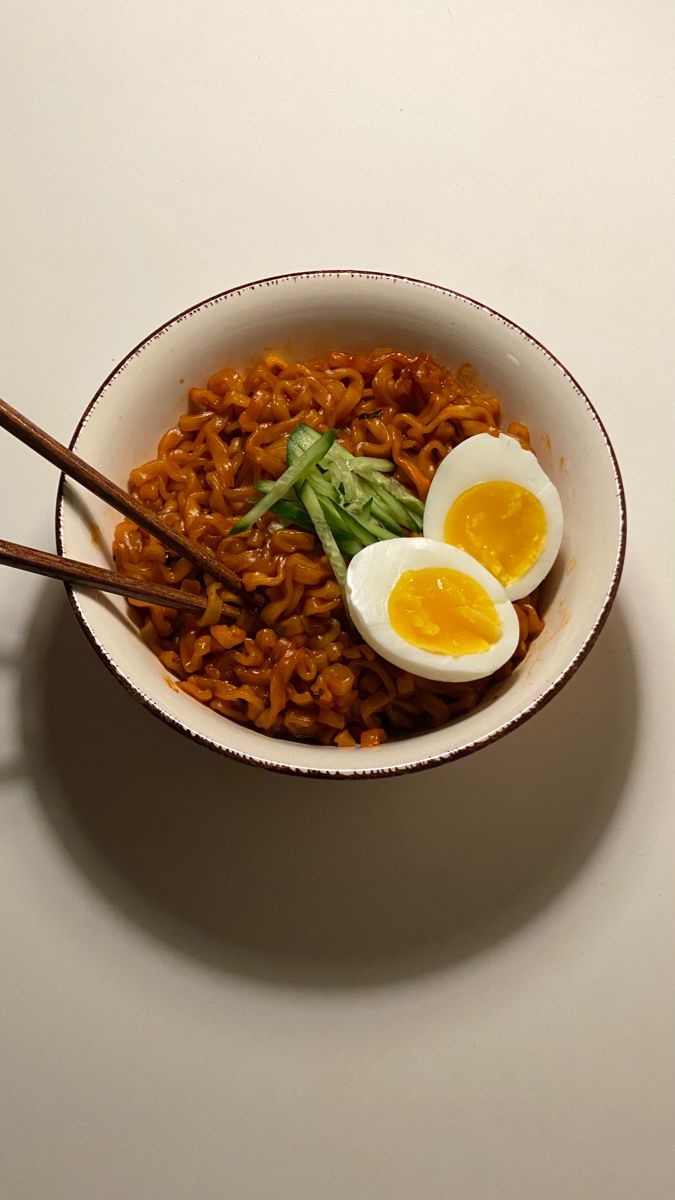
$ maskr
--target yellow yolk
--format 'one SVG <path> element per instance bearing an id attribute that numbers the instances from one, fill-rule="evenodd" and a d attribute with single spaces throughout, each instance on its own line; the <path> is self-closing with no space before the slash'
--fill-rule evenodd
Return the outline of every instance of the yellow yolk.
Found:
<path id="1" fill-rule="evenodd" d="M 444 534 L 446 541 L 468 553 L 490 571 L 505 587 L 522 577 L 536 562 L 545 546 L 547 533 L 547 520 L 543 506 L 536 496 L 521 486 L 505 481 L 493 481 L 474 485 L 459 495 L 450 508 L 445 521 Z"/>
<path id="2" fill-rule="evenodd" d="M 453 569 L 443 568 L 427 568 L 402 572 L 389 596 L 388 607 L 389 617 L 394 631 L 403 639 L 414 646 L 435 653 L 459 656 L 484 652 L 500 639 L 502 623 L 493 602 L 485 590 L 471 577 Z"/>

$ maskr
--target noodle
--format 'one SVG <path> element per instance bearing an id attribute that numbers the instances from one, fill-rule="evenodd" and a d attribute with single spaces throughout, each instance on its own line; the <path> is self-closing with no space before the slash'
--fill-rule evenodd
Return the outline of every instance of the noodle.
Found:
<path id="1" fill-rule="evenodd" d="M 437 466 L 453 447 L 473 434 L 499 430 L 500 402 L 482 388 L 467 364 L 452 372 L 426 353 L 413 358 L 388 348 L 366 354 L 337 351 L 306 363 L 290 363 L 272 354 L 242 373 L 228 366 L 211 376 L 206 387 L 189 389 L 190 408 L 160 440 L 156 458 L 130 472 L 130 492 L 172 526 L 211 551 L 241 577 L 245 590 L 262 596 L 259 612 L 243 608 L 234 625 L 221 622 L 222 603 L 239 601 L 218 584 L 201 578 L 188 560 L 176 557 L 128 519 L 118 523 L 112 548 L 118 569 L 136 578 L 169 584 L 207 595 L 208 606 L 202 615 L 131 601 L 142 637 L 185 692 L 224 716 L 271 734 L 324 744 L 375 746 L 391 738 L 442 725 L 477 705 L 494 679 L 506 679 L 543 627 L 536 593 L 516 603 L 521 638 L 513 658 L 492 677 L 461 684 L 422 680 L 384 661 L 356 636 L 346 618 L 338 585 L 315 534 L 283 525 L 270 512 L 245 533 L 228 537 L 231 527 L 259 496 L 254 484 L 262 478 L 279 478 L 286 466 L 286 444 L 290 431 L 301 422 L 321 431 L 336 426 L 340 442 L 354 454 L 388 458 L 396 462 L 396 477 L 424 501 Z M 530 450 L 528 428 L 518 422 L 506 430 Z"/>

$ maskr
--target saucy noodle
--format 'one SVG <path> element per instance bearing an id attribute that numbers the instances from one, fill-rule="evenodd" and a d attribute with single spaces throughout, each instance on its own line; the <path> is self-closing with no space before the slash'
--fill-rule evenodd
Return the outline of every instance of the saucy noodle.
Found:
<path id="1" fill-rule="evenodd" d="M 130 601 L 142 637 L 170 674 L 169 682 L 224 716 L 269 734 L 323 744 L 375 746 L 383 741 L 440 726 L 477 705 L 493 681 L 507 678 L 542 628 L 537 592 L 515 603 L 521 637 L 513 658 L 493 676 L 467 683 L 440 683 L 419 678 L 384 661 L 354 632 L 346 616 L 338 584 L 315 534 L 285 525 L 270 512 L 243 534 L 228 537 L 231 528 L 260 496 L 254 485 L 261 479 L 277 479 L 286 468 L 286 443 L 292 428 L 303 422 L 321 432 L 335 426 L 339 441 L 354 454 L 388 458 L 396 464 L 396 478 L 423 501 L 439 463 L 461 441 L 476 434 L 499 430 L 500 405 L 466 364 L 454 372 L 427 354 L 412 357 L 388 348 L 366 353 L 334 352 L 300 364 L 269 354 L 245 372 L 226 367 L 211 376 L 205 388 L 189 388 L 189 409 L 160 440 L 155 458 L 130 472 L 130 492 L 193 541 L 207 547 L 240 576 L 245 590 L 261 598 L 259 610 L 244 609 L 233 624 L 221 621 L 222 603 L 241 603 L 218 583 L 203 579 L 189 561 L 175 556 L 128 519 L 115 528 L 113 551 L 118 569 L 132 577 L 170 584 L 209 598 L 203 615 Z M 512 422 L 505 431 L 531 450 L 527 426 Z"/>

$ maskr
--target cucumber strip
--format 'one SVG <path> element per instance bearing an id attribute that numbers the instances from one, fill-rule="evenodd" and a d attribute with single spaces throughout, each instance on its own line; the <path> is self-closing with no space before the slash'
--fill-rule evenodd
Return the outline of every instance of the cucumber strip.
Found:
<path id="1" fill-rule="evenodd" d="M 341 500 L 338 490 L 334 487 L 330 476 L 317 468 L 313 468 L 305 477 L 312 487 L 316 494 L 327 497 L 335 503 L 340 504 Z"/>
<path id="2" fill-rule="evenodd" d="M 382 485 L 381 481 L 375 476 L 370 483 L 377 499 L 390 515 L 391 520 L 397 523 L 400 528 L 409 528 L 410 515 L 406 506 L 391 493 L 389 489 Z"/>
<path id="3" fill-rule="evenodd" d="M 286 449 L 287 463 L 289 466 L 296 461 L 301 454 L 307 451 L 309 447 L 315 443 L 322 435 L 310 426 L 303 423 L 298 425 L 294 428 L 289 436 Z"/>
<path id="4" fill-rule="evenodd" d="M 361 545 L 371 544 L 387 535 L 387 529 L 372 522 L 364 523 L 361 519 L 361 514 L 356 515 L 350 510 L 343 497 L 331 484 L 328 472 L 324 473 L 317 467 L 306 475 L 306 481 L 318 498 L 329 526 L 336 537 L 341 534 L 360 541 Z M 364 489 L 363 501 L 369 505 L 371 498 Z M 360 507 L 364 507 L 363 502 Z"/>
<path id="5" fill-rule="evenodd" d="M 270 511 L 275 513 L 291 524 L 308 531 L 314 533 L 314 526 L 305 509 L 299 501 L 285 499 L 275 503 Z M 255 485 L 258 490 L 265 493 L 269 492 L 275 481 L 261 480 Z M 346 526 L 342 531 L 346 539 L 349 535 Z M 338 538 L 338 530 L 333 531 Z M 294 490 L 291 495 L 295 496 Z"/>
<path id="6" fill-rule="evenodd" d="M 374 543 L 381 539 L 372 533 L 356 518 L 346 509 L 341 507 L 329 498 L 319 494 L 319 499 L 327 521 L 336 538 L 342 535 L 359 542 L 359 548 Z"/>
<path id="7" fill-rule="evenodd" d="M 381 523 L 384 528 L 388 530 L 396 536 L 401 536 L 408 528 L 408 518 L 402 524 L 392 517 L 391 511 L 385 503 L 384 504 L 376 494 L 372 501 L 371 510 L 372 518 Z"/>
<path id="8" fill-rule="evenodd" d="M 377 481 L 388 490 L 406 506 L 422 513 L 424 508 L 423 502 L 403 485 L 393 478 L 388 476 L 383 476 Z"/>
<path id="9" fill-rule="evenodd" d="M 319 504 L 325 521 L 336 542 L 347 540 L 365 545 L 410 531 L 419 532 L 422 528 L 423 504 L 391 476 L 396 464 L 387 459 L 355 456 L 335 440 L 313 467 L 306 467 L 303 474 Z M 290 469 L 319 444 L 323 436 L 309 425 L 301 423 L 291 432 L 287 445 L 287 461 Z M 275 486 L 271 481 L 261 482 L 258 489 L 269 495 Z M 297 511 L 292 518 L 289 512 L 287 518 L 303 528 L 307 528 L 307 519 L 302 523 Z M 295 502 L 295 496 L 285 501 Z"/>
<path id="10" fill-rule="evenodd" d="M 304 508 L 299 505 L 285 500 L 281 500 L 272 505 L 270 511 L 281 517 L 283 520 L 292 525 L 309 532 L 314 533 L 314 527 Z"/>
<path id="11" fill-rule="evenodd" d="M 421 530 L 424 510 L 424 504 L 406 488 L 393 478 L 389 476 L 380 476 L 377 481 L 381 488 L 385 489 L 406 508 L 412 523 L 409 527 L 417 531 Z"/>
<path id="12" fill-rule="evenodd" d="M 357 504 L 363 497 L 365 493 L 361 480 L 350 470 L 332 464 L 322 473 L 324 478 L 329 479 L 335 490 L 343 498 L 342 503 Z"/>
<path id="13" fill-rule="evenodd" d="M 254 485 L 257 490 L 264 494 L 269 493 L 275 485 L 275 481 L 271 479 L 261 479 Z M 300 502 L 294 488 L 290 488 L 285 497 L 284 503 L 289 502 L 293 504 L 301 510 Z"/>
<path id="14" fill-rule="evenodd" d="M 373 496 L 369 495 L 369 486 L 351 478 L 348 472 L 340 472 L 340 481 L 346 485 L 344 499 L 334 485 L 335 473 L 314 468 L 306 476 L 322 501 L 327 500 L 329 505 L 324 505 L 324 513 L 335 536 L 339 538 L 340 534 L 351 539 L 359 539 L 362 545 L 371 544 L 382 537 L 382 530 L 376 536 L 349 511 L 350 500 L 361 509 L 367 501 L 372 501 L 372 516 L 382 523 L 385 528 L 397 535 L 409 528 L 410 522 L 405 508 L 384 489 L 380 496 L 377 477 L 370 486 L 377 494 Z M 313 531 L 312 523 L 301 504 L 285 499 L 273 505 L 272 510 L 292 524 L 309 531 Z M 275 485 L 273 480 L 260 480 L 255 486 L 261 492 L 267 495 Z"/>
<path id="15" fill-rule="evenodd" d="M 310 483 L 306 481 L 299 486 L 300 497 L 313 523 L 315 531 L 320 540 L 344 597 L 345 594 L 346 576 L 347 571 L 346 564 L 335 538 L 325 518 L 319 499 L 314 493 Z"/>
<path id="16" fill-rule="evenodd" d="M 349 558 L 353 557 L 363 548 L 363 544 L 355 539 L 335 535 L 337 543 L 343 555 Z"/>
<path id="17" fill-rule="evenodd" d="M 395 536 L 411 528 L 413 524 L 404 506 L 389 494 L 388 490 L 378 488 L 381 475 L 357 476 L 349 468 L 343 469 L 332 463 L 325 472 L 320 469 L 312 472 L 312 483 L 318 476 L 323 482 L 314 489 L 327 496 L 343 511 L 347 511 L 361 523 L 363 528 L 379 540 L 387 536 L 386 531 Z M 329 492 L 326 485 L 326 479 L 334 485 Z"/>
<path id="18" fill-rule="evenodd" d="M 366 476 L 386 474 L 392 473 L 395 469 L 395 463 L 388 459 L 363 456 L 352 456 L 352 461 L 350 465 L 351 470 L 358 474 Z"/>
<path id="19" fill-rule="evenodd" d="M 321 435 L 301 453 L 296 458 L 268 492 L 234 525 L 230 532 L 230 536 L 246 531 L 279 500 L 283 499 L 291 488 L 302 480 L 305 474 L 323 458 L 335 440 L 336 431 L 332 429 Z M 304 427 L 298 426 L 294 432 Z"/>
<path id="20" fill-rule="evenodd" d="M 369 516 L 378 521 L 386 528 L 398 535 L 409 528 L 411 523 L 406 510 L 400 503 L 392 498 L 388 491 L 378 488 L 378 477 L 371 476 L 369 479 L 361 478 L 356 479 L 356 496 L 351 502 L 347 501 L 346 506 L 360 518 L 367 508 Z"/>
<path id="21" fill-rule="evenodd" d="M 377 541 L 390 539 L 396 537 L 397 535 L 376 518 L 372 512 L 372 502 L 370 499 L 367 504 L 361 508 L 356 513 L 352 510 L 343 509 L 343 511 L 353 518 L 363 529 Z"/>
<path id="22" fill-rule="evenodd" d="M 357 475 L 348 469 L 332 465 L 324 473 L 331 481 L 336 489 L 344 498 L 344 503 L 354 507 L 363 507 L 372 496 L 372 491 L 364 478 Z"/>
<path id="23" fill-rule="evenodd" d="M 388 520 L 382 523 L 375 519 L 374 498 L 365 488 L 354 507 L 328 482 L 327 475 L 316 469 L 308 474 L 307 480 L 323 506 L 327 520 L 334 533 L 341 529 L 368 544 L 387 537 L 390 523 Z M 401 533 L 401 527 L 396 526 L 395 533 Z M 383 509 L 385 518 L 388 513 Z"/>
<path id="24" fill-rule="evenodd" d="M 391 460 L 365 456 L 355 456 L 338 442 L 336 442 L 327 456 L 327 464 L 344 465 L 360 474 L 368 474 L 374 471 L 380 473 L 388 473 L 394 471 L 395 465 Z"/>

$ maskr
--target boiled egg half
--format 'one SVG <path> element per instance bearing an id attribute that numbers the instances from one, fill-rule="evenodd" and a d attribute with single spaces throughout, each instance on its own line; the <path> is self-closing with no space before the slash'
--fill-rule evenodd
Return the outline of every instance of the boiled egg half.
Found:
<path id="1" fill-rule="evenodd" d="M 428 679 L 452 682 L 475 680 L 492 674 L 511 658 L 520 639 L 517 615 L 502 586 L 489 571 L 465 551 L 425 537 L 387 539 L 366 547 L 353 557 L 347 570 L 346 599 L 351 619 L 365 640 L 389 662 L 415 675 Z"/>
<path id="2" fill-rule="evenodd" d="M 472 436 L 450 451 L 437 470 L 426 499 L 423 524 L 424 537 L 446 543 L 468 553 L 501 583 L 509 600 L 516 600 L 529 594 L 547 575 L 558 553 L 562 537 L 563 517 L 559 494 L 530 451 L 523 450 L 518 441 L 507 435 L 486 433 Z"/>

